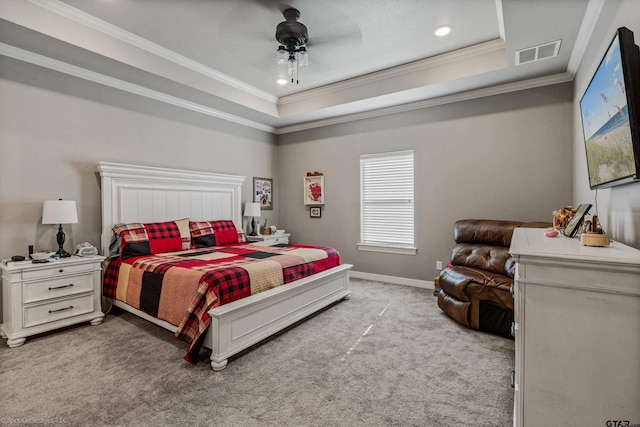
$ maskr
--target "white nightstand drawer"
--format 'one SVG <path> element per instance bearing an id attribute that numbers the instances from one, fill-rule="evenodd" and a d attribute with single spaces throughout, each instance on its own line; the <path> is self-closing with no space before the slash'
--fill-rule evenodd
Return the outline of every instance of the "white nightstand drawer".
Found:
<path id="1" fill-rule="evenodd" d="M 25 328 L 30 327 L 71 317 L 86 313 L 91 313 L 94 309 L 94 295 L 91 293 L 84 295 L 65 299 L 53 302 L 24 307 L 23 314 L 23 322 Z"/>
<path id="2" fill-rule="evenodd" d="M 28 303 L 81 293 L 93 290 L 93 280 L 92 276 L 88 274 L 82 275 L 68 276 L 41 281 L 29 282 L 23 282 L 23 303 Z"/>
<path id="3" fill-rule="evenodd" d="M 59 264 L 55 261 L 43 264 L 42 263 L 43 268 L 33 269 L 25 269 L 22 273 L 23 280 L 42 278 L 56 277 L 64 275 L 92 271 L 94 265 L 90 264 L 66 265 L 62 263 Z"/>
<path id="4" fill-rule="evenodd" d="M 289 244 L 289 238 L 292 234 L 287 233 L 285 234 L 276 234 L 264 235 L 250 236 L 246 236 L 247 242 L 263 242 L 285 244 Z"/>

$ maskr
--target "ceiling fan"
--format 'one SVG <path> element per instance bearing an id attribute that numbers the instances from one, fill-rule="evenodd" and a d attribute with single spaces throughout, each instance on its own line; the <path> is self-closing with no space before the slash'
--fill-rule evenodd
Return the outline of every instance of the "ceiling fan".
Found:
<path id="1" fill-rule="evenodd" d="M 342 10 L 326 2 L 310 1 L 296 1 L 295 6 L 272 0 L 252 0 L 238 4 L 220 21 L 219 38 L 237 66 L 249 66 L 271 75 L 275 73 L 280 84 L 296 83 L 298 75 L 289 74 L 289 60 L 292 52 L 297 66 L 308 64 L 305 81 L 299 84 L 314 82 L 321 76 L 325 80 L 331 79 L 331 74 L 335 67 L 344 68 L 344 64 L 358 52 L 362 43 L 362 34 L 360 28 L 352 18 Z M 277 56 L 274 62 L 274 50 Z"/>
<path id="2" fill-rule="evenodd" d="M 282 12 L 285 20 L 277 25 L 276 29 L 275 38 L 280 44 L 277 51 L 277 55 L 276 59 L 279 66 L 287 66 L 287 71 L 291 79 L 291 83 L 298 83 L 298 67 L 303 67 L 308 65 L 308 57 L 305 44 L 309 41 L 308 31 L 306 26 L 298 21 L 300 17 L 300 12 L 294 8 L 287 8 Z M 283 79 L 278 79 L 278 84 L 284 84 L 287 82 Z"/>

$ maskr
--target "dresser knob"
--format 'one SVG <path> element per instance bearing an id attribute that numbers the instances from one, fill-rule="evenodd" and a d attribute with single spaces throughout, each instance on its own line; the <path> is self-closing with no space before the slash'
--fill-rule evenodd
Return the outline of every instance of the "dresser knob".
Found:
<path id="1" fill-rule="evenodd" d="M 59 273 L 63 273 L 64 270 L 63 269 L 59 269 Z"/>

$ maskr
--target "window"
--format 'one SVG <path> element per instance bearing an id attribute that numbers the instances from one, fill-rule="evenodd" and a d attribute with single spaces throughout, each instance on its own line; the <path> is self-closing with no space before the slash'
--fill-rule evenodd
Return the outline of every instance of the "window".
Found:
<path id="1" fill-rule="evenodd" d="M 361 190 L 361 235 L 358 249 L 365 250 L 416 255 L 416 249 L 414 243 L 414 155 L 412 150 L 395 152 L 361 155 L 360 160 Z"/>

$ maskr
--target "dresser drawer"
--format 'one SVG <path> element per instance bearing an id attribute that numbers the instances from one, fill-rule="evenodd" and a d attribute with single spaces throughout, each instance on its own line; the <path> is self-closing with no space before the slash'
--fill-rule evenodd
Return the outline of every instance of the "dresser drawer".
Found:
<path id="1" fill-rule="evenodd" d="M 70 274 L 89 272 L 93 270 L 93 265 L 91 264 L 67 265 L 61 264 L 57 266 L 50 262 L 47 264 L 42 264 L 47 266 L 46 268 L 38 269 L 30 269 L 22 272 L 22 279 L 25 280 L 57 277 Z"/>
<path id="2" fill-rule="evenodd" d="M 91 291 L 93 291 L 93 278 L 92 274 L 81 274 L 83 275 L 68 276 L 39 281 L 23 282 L 22 286 L 23 290 L 23 304 L 50 299 Z"/>
<path id="3" fill-rule="evenodd" d="M 25 306 L 23 310 L 23 326 L 26 328 L 67 318 L 94 311 L 94 295 L 91 293 L 84 295 L 78 296 L 52 302 L 29 306 Z"/>

